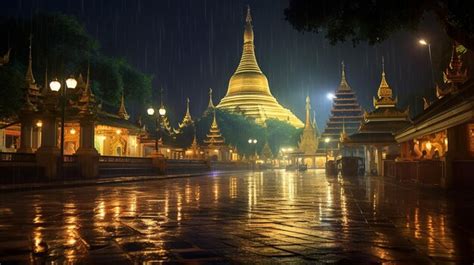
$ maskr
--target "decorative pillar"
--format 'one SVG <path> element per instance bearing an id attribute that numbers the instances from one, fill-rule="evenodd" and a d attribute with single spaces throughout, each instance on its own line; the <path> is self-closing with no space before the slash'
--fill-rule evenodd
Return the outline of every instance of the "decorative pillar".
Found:
<path id="1" fill-rule="evenodd" d="M 377 170 L 378 176 L 383 176 L 384 174 L 383 156 L 382 155 L 383 151 L 383 147 L 377 147 L 377 155 L 376 159 L 377 163 Z"/>
<path id="2" fill-rule="evenodd" d="M 20 146 L 17 152 L 22 153 L 34 153 L 33 146 L 33 121 L 32 119 L 28 117 L 28 118 L 25 117 L 21 119 L 21 129 L 20 142 Z"/>
<path id="3" fill-rule="evenodd" d="M 89 178 L 98 177 L 99 173 L 99 154 L 94 145 L 95 135 L 95 123 L 93 119 L 88 117 L 86 117 L 80 120 L 80 146 L 76 152 L 77 160 L 79 165 L 81 176 L 85 178 Z"/>
<path id="4" fill-rule="evenodd" d="M 5 131 L 4 129 L 0 129 L 0 152 L 5 152 L 6 148 L 5 143 L 6 145 L 5 140 L 6 140 L 5 137 Z"/>
<path id="5" fill-rule="evenodd" d="M 36 151 L 41 145 L 41 138 L 42 128 L 35 125 L 33 131 L 33 138 L 32 136 L 33 142 L 33 147 Z"/>
<path id="6" fill-rule="evenodd" d="M 58 123 L 56 117 L 53 115 L 47 114 L 49 115 L 44 115 L 43 122 L 41 137 L 41 146 L 36 152 L 36 156 L 37 162 L 39 166 L 43 167 L 45 176 L 50 179 L 55 179 L 58 175 L 58 171 L 60 155 L 60 151 L 57 145 Z"/>

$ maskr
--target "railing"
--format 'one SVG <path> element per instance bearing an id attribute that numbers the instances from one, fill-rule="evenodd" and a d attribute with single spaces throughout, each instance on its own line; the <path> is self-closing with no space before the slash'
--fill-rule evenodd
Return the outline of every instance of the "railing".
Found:
<path id="1" fill-rule="evenodd" d="M 64 163 L 76 163 L 77 161 L 77 156 L 75 155 L 64 155 L 63 160 Z"/>
<path id="2" fill-rule="evenodd" d="M 31 153 L 22 153 L 4 152 L 0 152 L 0 162 L 36 162 L 36 158 L 35 154 Z"/>
<path id="3" fill-rule="evenodd" d="M 393 160 L 383 160 L 384 171 L 384 177 L 391 177 L 395 178 L 396 176 L 396 162 Z"/>
<path id="4" fill-rule="evenodd" d="M 100 156 L 99 159 L 99 163 L 125 163 L 130 164 L 128 163 L 141 164 L 150 164 L 152 163 L 152 159 L 150 158 L 134 157 L 130 157 L 110 156 Z"/>

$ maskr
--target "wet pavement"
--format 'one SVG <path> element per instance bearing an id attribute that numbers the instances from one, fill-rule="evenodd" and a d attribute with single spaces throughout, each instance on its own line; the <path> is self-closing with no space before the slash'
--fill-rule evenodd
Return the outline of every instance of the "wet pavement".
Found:
<path id="1" fill-rule="evenodd" d="M 222 174 L 208 176 L 27 192 L 5 193 L 0 195 L 0 264 L 7 264 L 184 264 L 427 264 L 473 264 L 474 248 L 473 221 L 474 213 L 474 195 L 466 193 L 445 193 L 404 186 L 378 178 L 348 178 L 326 177 L 323 171 L 310 171 L 300 174 L 277 171 Z"/>

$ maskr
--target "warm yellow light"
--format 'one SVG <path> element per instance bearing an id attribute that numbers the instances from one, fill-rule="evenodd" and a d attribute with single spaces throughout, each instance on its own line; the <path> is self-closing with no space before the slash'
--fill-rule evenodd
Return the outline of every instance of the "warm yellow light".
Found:
<path id="1" fill-rule="evenodd" d="M 326 143 L 329 143 L 330 142 L 330 138 L 328 137 L 324 139 L 325 144 Z"/>
<path id="2" fill-rule="evenodd" d="M 119 135 L 123 132 L 122 131 L 121 129 L 117 129 L 116 132 L 117 135 Z"/>
<path id="3" fill-rule="evenodd" d="M 215 149 L 214 152 L 216 152 L 216 153 L 220 151 L 217 149 Z"/>
<path id="4" fill-rule="evenodd" d="M 445 146 L 448 146 L 448 139 L 446 138 L 445 137 L 444 142 Z"/>
<path id="5" fill-rule="evenodd" d="M 252 139 L 248 139 L 248 143 L 251 144 L 252 143 Z"/>
<path id="6" fill-rule="evenodd" d="M 75 89 L 77 85 L 77 82 L 75 78 L 71 77 L 67 79 L 66 82 L 67 87 L 71 89 Z"/>
<path id="7" fill-rule="evenodd" d="M 167 149 L 168 154 L 170 151 L 170 149 Z"/>
<path id="8" fill-rule="evenodd" d="M 54 80 L 50 82 L 50 89 L 55 92 L 59 91 L 61 87 L 61 85 L 59 81 L 58 80 Z"/>
<path id="9" fill-rule="evenodd" d="M 165 116 L 166 114 L 166 110 L 162 105 L 159 110 L 159 114 L 162 116 Z"/>
<path id="10" fill-rule="evenodd" d="M 154 115 L 155 111 L 152 107 L 151 107 L 147 109 L 147 114 L 151 116 Z"/>
<path id="11" fill-rule="evenodd" d="M 424 39 L 420 39 L 419 42 L 419 44 L 427 46 L 425 45 L 428 45 L 428 42 Z"/>
<path id="12" fill-rule="evenodd" d="M 257 139 L 253 139 L 253 143 L 256 144 L 257 143 Z"/>
<path id="13" fill-rule="evenodd" d="M 69 132 L 70 132 L 71 135 L 75 135 L 76 134 L 76 130 L 73 128 L 71 128 Z"/>
<path id="14" fill-rule="evenodd" d="M 42 121 L 40 120 L 39 119 L 36 123 L 36 126 L 39 128 L 41 128 L 43 125 Z"/>
<path id="15" fill-rule="evenodd" d="M 231 153 L 233 153 L 233 150 L 228 151 Z"/>
<path id="16" fill-rule="evenodd" d="M 288 150 L 287 148 L 288 152 L 293 152 L 293 148 L 288 148 Z"/>
<path id="17" fill-rule="evenodd" d="M 426 148 L 429 152 L 431 150 L 432 146 L 431 142 L 429 141 L 428 141 L 425 146 L 426 146 Z"/>
<path id="18" fill-rule="evenodd" d="M 203 152 L 202 150 L 200 153 L 201 155 L 205 153 Z"/>

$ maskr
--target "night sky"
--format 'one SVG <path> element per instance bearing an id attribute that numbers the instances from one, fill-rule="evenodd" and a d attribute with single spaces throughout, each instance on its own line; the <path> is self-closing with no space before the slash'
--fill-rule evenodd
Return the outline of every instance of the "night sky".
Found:
<path id="1" fill-rule="evenodd" d="M 399 32 L 380 45 L 372 46 L 362 43 L 354 49 L 351 42 L 333 46 L 321 35 L 297 32 L 284 19 L 283 10 L 288 5 L 288 0 L 166 0 L 150 1 L 113 0 L 105 1 L 81 0 L 21 0 L 15 1 L 1 0 L 0 15 L 17 16 L 29 16 L 36 11 L 60 12 L 76 16 L 84 24 L 91 35 L 99 40 L 102 52 L 111 56 L 123 57 L 140 70 L 154 76 L 153 87 L 156 99 L 161 85 L 165 90 L 167 104 L 181 117 L 184 112 L 185 98 L 191 97 L 191 113 L 195 116 L 200 115 L 207 105 L 209 87 L 213 88 L 216 105 L 226 92 L 228 81 L 236 68 L 240 59 L 246 6 L 250 4 L 252 11 L 257 59 L 262 70 L 266 74 L 273 94 L 281 104 L 289 108 L 304 121 L 304 100 L 307 93 L 311 96 L 319 127 L 323 129 L 332 104 L 325 96 L 336 89 L 340 79 L 340 61 L 345 60 L 347 78 L 364 108 L 370 109 L 380 81 L 381 69 L 381 57 L 385 56 L 385 64 L 388 81 L 399 97 L 400 107 L 405 108 L 409 103 L 412 110 L 420 111 L 422 107 L 421 94 L 430 92 L 432 98 L 430 63 L 427 48 L 418 45 L 417 40 L 421 35 L 431 38 L 440 33 L 438 27 L 426 22 L 418 32 Z M 133 112 L 138 112 L 138 106 L 131 106 Z"/>

